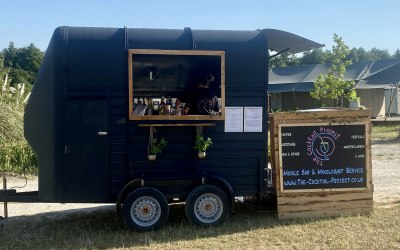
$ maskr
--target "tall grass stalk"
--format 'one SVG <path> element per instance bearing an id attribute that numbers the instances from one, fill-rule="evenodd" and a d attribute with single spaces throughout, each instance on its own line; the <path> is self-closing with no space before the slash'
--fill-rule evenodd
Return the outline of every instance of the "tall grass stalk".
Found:
<path id="1" fill-rule="evenodd" d="M 21 83 L 11 87 L 9 78 L 7 73 L 5 76 L 1 83 L 0 94 L 0 172 L 10 172 L 20 174 L 24 172 L 37 173 L 37 159 L 30 147 L 23 136 L 23 116 L 25 105 L 29 97 L 31 86 L 26 84 Z"/>
<path id="2" fill-rule="evenodd" d="M 37 174 L 37 164 L 38 166 L 37 158 L 28 144 L 24 141 L 20 142 L 17 142 L 5 144 L 0 144 L 0 167 L 3 172 L 19 174 L 27 173 L 32 174 Z"/>
<path id="3" fill-rule="evenodd" d="M 5 144 L 11 141 L 18 141 L 23 140 L 23 113 L 21 110 L 14 108 L 16 107 L 7 103 L 1 103 L 0 106 L 1 107 L 0 114 L 0 143 Z"/>

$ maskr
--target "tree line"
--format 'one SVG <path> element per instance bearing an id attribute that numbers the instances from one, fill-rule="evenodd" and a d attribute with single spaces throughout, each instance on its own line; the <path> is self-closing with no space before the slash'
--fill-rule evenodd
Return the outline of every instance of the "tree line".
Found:
<path id="1" fill-rule="evenodd" d="M 295 55 L 280 55 L 275 57 L 270 60 L 270 68 L 281 67 L 294 66 L 316 64 L 331 64 L 333 61 L 333 54 L 331 50 L 315 49 L 314 50 L 302 53 L 304 54 L 299 57 Z M 345 59 L 354 63 L 362 61 L 369 61 L 382 60 L 387 59 L 400 58 L 400 49 L 398 49 L 391 55 L 386 48 L 385 50 L 374 48 L 367 50 L 361 47 L 357 48 L 353 47 L 349 52 Z"/>
<path id="2" fill-rule="evenodd" d="M 13 42 L 10 42 L 8 48 L 3 49 L 0 53 L 0 76 L 3 80 L 4 75 L 8 73 L 8 79 L 10 80 L 10 84 L 14 86 L 20 83 L 29 84 L 33 84 L 38 72 L 42 61 L 44 56 L 44 52 L 43 52 L 32 43 L 29 45 L 24 47 L 16 48 Z"/>
<path id="3" fill-rule="evenodd" d="M 28 46 L 17 48 L 12 41 L 10 42 L 8 48 L 3 49 L 0 53 L 0 76 L 3 80 L 5 74 L 8 73 L 8 77 L 11 85 L 15 85 L 19 83 L 24 83 L 33 84 L 38 72 L 44 56 L 44 53 L 32 43 Z M 301 56 L 293 55 L 280 55 L 271 59 L 270 62 L 270 68 L 281 67 L 316 64 L 321 64 L 332 63 L 333 57 L 332 50 L 315 49 L 311 51 L 305 52 Z M 400 49 L 398 49 L 392 54 L 385 50 L 374 48 L 367 50 L 361 47 L 351 49 L 345 59 L 350 61 L 353 63 L 361 61 L 370 61 L 396 58 L 400 58 Z"/>

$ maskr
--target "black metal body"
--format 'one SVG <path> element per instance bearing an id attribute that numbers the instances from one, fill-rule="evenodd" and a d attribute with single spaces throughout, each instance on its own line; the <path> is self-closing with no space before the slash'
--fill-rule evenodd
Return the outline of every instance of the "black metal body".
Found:
<path id="1" fill-rule="evenodd" d="M 70 202 L 117 203 L 126 195 L 123 190 L 142 185 L 157 187 L 168 198 L 185 198 L 190 190 L 201 183 L 212 183 L 225 189 L 232 196 L 250 196 L 259 198 L 267 193 L 267 139 L 268 123 L 267 114 L 268 46 L 265 34 L 255 31 L 195 31 L 187 28 L 183 30 L 170 30 L 60 27 L 55 30 L 26 108 L 25 117 L 25 136 L 39 158 L 39 200 L 51 202 Z M 195 127 L 167 127 L 157 128 L 157 137 L 164 137 L 170 144 L 154 162 L 147 161 L 147 150 L 149 129 L 137 126 L 147 121 L 130 121 L 128 115 L 128 66 L 127 61 L 128 49 L 201 50 L 214 50 L 225 51 L 226 106 L 263 107 L 263 132 L 251 133 L 224 133 L 224 121 L 215 121 L 216 127 L 204 127 L 203 135 L 213 138 L 214 146 L 208 150 L 206 159 L 199 160 L 194 149 Z"/>

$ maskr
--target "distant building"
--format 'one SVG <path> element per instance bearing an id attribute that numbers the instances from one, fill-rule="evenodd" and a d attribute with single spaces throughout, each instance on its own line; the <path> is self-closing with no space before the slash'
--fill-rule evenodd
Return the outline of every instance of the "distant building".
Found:
<path id="1" fill-rule="evenodd" d="M 389 60 L 369 61 L 358 62 L 348 66 L 345 78 L 347 80 L 353 80 L 356 84 L 356 90 L 358 95 L 361 99 L 361 105 L 372 110 L 372 117 L 391 115 L 400 115 L 399 94 L 400 72 L 400 59 L 387 59 Z M 327 74 L 330 65 L 318 64 L 313 65 L 306 65 L 271 69 L 269 73 L 269 92 L 271 95 L 271 108 L 274 110 L 288 110 L 318 108 L 315 100 L 310 97 L 309 93 L 320 74 Z M 348 106 L 347 102 L 342 106 Z M 331 106 L 335 106 L 333 102 Z"/>

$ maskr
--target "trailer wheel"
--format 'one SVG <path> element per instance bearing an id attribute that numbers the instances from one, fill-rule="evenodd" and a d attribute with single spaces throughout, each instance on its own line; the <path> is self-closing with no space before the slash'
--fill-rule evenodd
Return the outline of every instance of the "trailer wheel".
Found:
<path id="1" fill-rule="evenodd" d="M 140 231 L 146 231 L 158 229 L 160 227 L 166 222 L 168 217 L 169 211 L 168 203 L 165 197 L 161 192 L 154 188 L 148 187 L 143 187 L 133 191 L 133 192 L 129 194 L 123 203 L 123 218 L 125 223 L 131 228 Z"/>
<path id="2" fill-rule="evenodd" d="M 196 225 L 203 226 L 216 226 L 221 224 L 226 221 L 229 216 L 230 212 L 230 205 L 228 197 L 224 191 L 217 187 L 212 185 L 201 185 L 192 190 L 189 194 L 186 200 L 185 210 L 188 220 L 192 223 Z"/>

